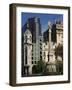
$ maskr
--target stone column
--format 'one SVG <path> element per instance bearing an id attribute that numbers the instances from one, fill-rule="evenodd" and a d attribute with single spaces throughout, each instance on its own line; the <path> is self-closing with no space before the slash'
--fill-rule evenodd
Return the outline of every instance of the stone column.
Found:
<path id="1" fill-rule="evenodd" d="M 51 51 L 51 31 L 52 25 L 51 27 L 51 22 L 48 22 L 48 26 L 49 32 L 49 54 Z"/>
<path id="2" fill-rule="evenodd" d="M 48 54 L 49 58 L 48 62 L 52 63 L 53 59 L 53 54 L 52 50 L 51 37 L 51 28 L 52 30 L 51 22 L 48 22 L 48 26 L 49 34 L 48 32 L 49 36 L 49 47 L 48 45 L 49 49 L 49 53 Z"/>
<path id="3" fill-rule="evenodd" d="M 47 66 L 48 72 L 52 72 L 50 73 L 56 72 L 56 69 L 54 57 L 54 53 L 52 49 L 51 34 L 51 31 L 52 27 L 51 22 L 48 22 L 48 26 L 49 34 L 48 32 L 49 36 L 49 42 L 48 49 L 49 47 L 48 60 L 48 65 Z"/>

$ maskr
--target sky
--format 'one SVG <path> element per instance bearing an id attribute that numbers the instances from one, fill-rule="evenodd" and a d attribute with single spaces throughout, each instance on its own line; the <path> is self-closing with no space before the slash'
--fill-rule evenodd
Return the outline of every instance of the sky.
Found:
<path id="1" fill-rule="evenodd" d="M 48 27 L 48 23 L 50 20 L 51 23 L 55 23 L 56 20 L 61 20 L 63 23 L 63 15 L 61 14 L 50 14 L 36 13 L 28 13 L 22 12 L 21 15 L 21 24 L 22 26 L 26 23 L 28 18 L 39 17 L 40 18 L 41 28 L 42 32 L 46 31 Z"/>

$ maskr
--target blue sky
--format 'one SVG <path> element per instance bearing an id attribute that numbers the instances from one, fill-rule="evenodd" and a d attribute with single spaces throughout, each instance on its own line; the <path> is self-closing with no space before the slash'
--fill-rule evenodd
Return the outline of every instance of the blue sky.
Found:
<path id="1" fill-rule="evenodd" d="M 28 18 L 37 17 L 41 18 L 40 19 L 41 27 L 42 32 L 43 32 L 47 29 L 48 25 L 48 21 L 51 21 L 53 23 L 56 21 L 54 20 L 59 20 L 63 21 L 63 15 L 61 14 L 50 14 L 36 13 L 26 13 L 22 12 L 21 15 L 21 22 L 22 26 L 25 24 Z"/>

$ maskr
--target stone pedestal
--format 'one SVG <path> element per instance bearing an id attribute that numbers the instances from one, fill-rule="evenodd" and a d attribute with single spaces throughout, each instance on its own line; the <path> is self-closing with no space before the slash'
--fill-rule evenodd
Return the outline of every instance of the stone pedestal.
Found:
<path id="1" fill-rule="evenodd" d="M 47 68 L 48 72 L 56 72 L 56 68 L 55 59 L 54 52 L 49 52 L 48 56 L 49 58 L 48 62 L 47 63 Z"/>

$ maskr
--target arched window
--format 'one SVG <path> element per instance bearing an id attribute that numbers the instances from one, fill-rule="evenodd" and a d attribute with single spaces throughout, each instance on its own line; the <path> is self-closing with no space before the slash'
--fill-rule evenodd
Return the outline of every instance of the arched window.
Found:
<path id="1" fill-rule="evenodd" d="M 31 36 L 30 37 L 31 39 Z"/>
<path id="2" fill-rule="evenodd" d="M 25 36 L 25 42 L 27 42 L 27 36 Z"/>
<path id="3" fill-rule="evenodd" d="M 29 36 L 31 42 L 32 38 L 30 35 L 30 38 Z"/>
<path id="4" fill-rule="evenodd" d="M 25 49 L 25 64 L 27 64 L 27 46 Z"/>

